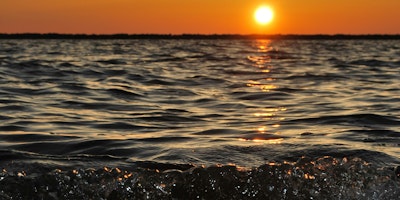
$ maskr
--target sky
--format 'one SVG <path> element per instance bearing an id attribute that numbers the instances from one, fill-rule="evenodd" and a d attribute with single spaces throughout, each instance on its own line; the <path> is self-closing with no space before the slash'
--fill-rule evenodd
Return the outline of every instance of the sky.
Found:
<path id="1" fill-rule="evenodd" d="M 66 33 L 109 34 L 121 33 L 134 34 L 182 34 L 186 33 L 191 34 L 400 34 L 400 0 L 268 0 L 135 0 L 0 0 L 0 33 Z M 259 5 L 267 5 L 274 10 L 274 18 L 272 22 L 266 25 L 257 24 L 252 16 Z"/>

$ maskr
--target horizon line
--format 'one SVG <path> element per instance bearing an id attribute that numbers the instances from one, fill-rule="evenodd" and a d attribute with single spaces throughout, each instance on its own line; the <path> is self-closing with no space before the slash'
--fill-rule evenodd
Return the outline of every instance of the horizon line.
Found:
<path id="1" fill-rule="evenodd" d="M 0 39 L 400 39 L 400 34 L 195 34 L 191 33 L 173 34 L 144 33 L 136 33 L 132 34 L 126 33 L 104 34 L 99 34 L 91 33 L 93 34 L 79 33 L 31 33 L 28 32 L 24 33 L 0 33 Z"/>

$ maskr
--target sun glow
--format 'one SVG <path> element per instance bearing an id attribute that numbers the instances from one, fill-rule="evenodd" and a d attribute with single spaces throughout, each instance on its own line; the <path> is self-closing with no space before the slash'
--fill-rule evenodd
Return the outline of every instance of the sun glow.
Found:
<path id="1" fill-rule="evenodd" d="M 267 24 L 271 22 L 274 16 L 274 14 L 271 8 L 266 6 L 261 6 L 255 11 L 254 15 L 254 19 L 255 17 L 256 22 L 262 25 L 263 25 Z"/>

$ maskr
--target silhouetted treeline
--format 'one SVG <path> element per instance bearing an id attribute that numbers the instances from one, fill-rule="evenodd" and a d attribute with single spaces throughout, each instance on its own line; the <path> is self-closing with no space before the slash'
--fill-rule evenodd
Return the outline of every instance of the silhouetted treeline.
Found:
<path id="1" fill-rule="evenodd" d="M 104 34 L 66 34 L 48 33 L 44 34 L 34 33 L 23 33 L 19 34 L 0 34 L 0 39 L 275 39 L 292 39 L 315 40 L 326 40 L 349 39 L 353 40 L 357 39 L 368 40 L 396 40 L 400 39 L 400 34 L 394 35 L 375 34 L 357 35 L 347 35 L 343 34 L 329 35 L 299 35 L 293 34 L 285 35 L 277 34 L 271 35 L 253 34 L 249 35 L 229 34 L 182 34 L 178 35 L 168 34 Z"/>

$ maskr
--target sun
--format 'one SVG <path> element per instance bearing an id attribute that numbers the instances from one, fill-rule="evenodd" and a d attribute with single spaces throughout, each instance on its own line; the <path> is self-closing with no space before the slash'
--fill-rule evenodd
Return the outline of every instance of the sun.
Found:
<path id="1" fill-rule="evenodd" d="M 265 6 L 261 6 L 255 11 L 254 15 L 254 19 L 255 17 L 256 22 L 262 25 L 264 25 L 270 23 L 272 20 L 274 15 L 272 9 L 269 7 Z"/>

